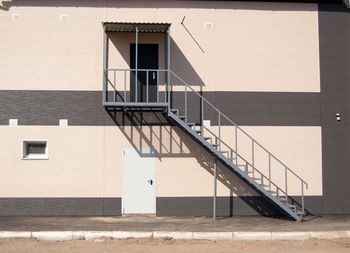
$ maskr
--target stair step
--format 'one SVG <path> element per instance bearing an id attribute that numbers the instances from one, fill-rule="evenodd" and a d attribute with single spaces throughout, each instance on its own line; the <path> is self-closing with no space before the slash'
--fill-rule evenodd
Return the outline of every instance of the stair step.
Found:
<path id="1" fill-rule="evenodd" d="M 271 185 L 261 184 L 262 187 L 269 187 Z"/>
<path id="2" fill-rule="evenodd" d="M 211 140 L 213 138 L 211 137 L 204 137 L 205 140 Z"/>
<path id="3" fill-rule="evenodd" d="M 272 191 L 268 190 L 269 193 L 272 194 L 277 194 L 277 192 L 276 191 Z"/>
<path id="4" fill-rule="evenodd" d="M 194 123 L 187 123 L 187 125 L 191 127 L 197 125 Z"/>
<path id="5" fill-rule="evenodd" d="M 279 201 L 284 203 L 288 203 L 288 200 L 286 199 L 279 199 Z"/>
<path id="6" fill-rule="evenodd" d="M 251 178 L 256 181 L 257 180 L 261 181 L 261 178 Z"/>
<path id="7" fill-rule="evenodd" d="M 296 210 L 296 206 L 295 205 L 291 205 L 287 204 L 286 206 L 291 209 L 292 209 Z"/>
<path id="8" fill-rule="evenodd" d="M 178 109 L 171 109 L 170 111 L 176 115 L 178 114 Z"/>
<path id="9" fill-rule="evenodd" d="M 242 167 L 244 168 L 242 170 L 246 171 L 245 170 L 246 166 L 244 165 L 235 165 L 239 167 L 239 168 Z"/>
<path id="10" fill-rule="evenodd" d="M 196 130 L 195 128 L 195 132 L 200 133 L 203 131 L 201 130 Z"/>
<path id="11" fill-rule="evenodd" d="M 210 144 L 215 147 L 219 146 L 219 144 L 213 143 L 215 144 Z"/>
<path id="12" fill-rule="evenodd" d="M 221 153 L 222 153 L 225 154 L 223 153 L 229 154 L 229 151 L 221 151 Z"/>
<path id="13" fill-rule="evenodd" d="M 183 119 L 187 118 L 185 117 L 187 116 L 178 116 L 178 118 Z"/>

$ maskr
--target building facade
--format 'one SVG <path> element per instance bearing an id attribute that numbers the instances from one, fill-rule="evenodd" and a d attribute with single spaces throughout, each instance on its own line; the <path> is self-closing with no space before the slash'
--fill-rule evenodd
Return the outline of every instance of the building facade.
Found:
<path id="1" fill-rule="evenodd" d="M 349 146 L 349 95 L 350 51 L 349 47 L 350 25 L 348 4 L 341 1 L 254 2 L 248 1 L 32 1 L 2 1 L 0 12 L 0 151 L 0 215 L 115 215 L 141 213 L 161 215 L 206 216 L 213 214 L 213 195 L 215 185 L 216 214 L 221 216 L 242 215 L 277 215 L 285 213 L 279 202 L 275 202 L 271 188 L 290 197 L 290 205 L 305 205 L 306 212 L 313 214 L 350 214 L 350 205 L 346 198 L 350 194 Z M 168 115 L 171 108 L 175 116 L 185 115 L 186 128 Z M 196 138 L 187 128 L 190 121 L 202 138 Z M 123 103 L 147 102 L 148 106 L 117 105 L 118 100 Z M 209 149 L 204 140 L 204 132 L 212 137 Z M 259 188 L 268 183 L 267 193 Z M 216 156 L 216 149 L 226 157 Z"/>

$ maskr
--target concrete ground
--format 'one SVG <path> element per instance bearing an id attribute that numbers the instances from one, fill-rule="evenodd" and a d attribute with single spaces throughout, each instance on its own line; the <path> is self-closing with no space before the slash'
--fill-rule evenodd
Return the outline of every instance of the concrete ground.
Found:
<path id="1" fill-rule="evenodd" d="M 121 252 L 126 253 L 145 253 L 149 252 L 156 253 L 212 253 L 246 253 L 250 252 L 267 253 L 315 253 L 350 253 L 350 238 L 329 240 L 313 239 L 302 241 L 232 241 L 198 240 L 174 240 L 167 238 L 151 239 L 124 239 L 120 240 L 100 239 L 93 241 L 76 240 L 65 242 L 51 242 L 32 239 L 12 239 L 0 240 L 0 252 L 3 253 L 49 253 L 94 253 L 98 252 L 109 253 Z"/>
<path id="2" fill-rule="evenodd" d="M 0 231 L 180 231 L 203 232 L 223 232 L 246 231 L 250 232 L 261 231 L 275 232 L 316 231 L 350 231 L 350 215 L 331 215 L 316 217 L 306 217 L 303 222 L 298 222 L 277 218 L 272 218 L 257 216 L 245 216 L 222 218 L 218 218 L 215 222 L 209 217 L 160 217 L 144 215 L 114 217 L 0 217 Z"/>

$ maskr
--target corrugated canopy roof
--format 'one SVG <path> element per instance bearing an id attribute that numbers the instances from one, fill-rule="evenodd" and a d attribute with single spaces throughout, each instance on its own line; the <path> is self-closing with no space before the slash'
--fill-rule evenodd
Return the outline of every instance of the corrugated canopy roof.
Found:
<path id="1" fill-rule="evenodd" d="M 147 32 L 152 33 L 150 32 L 157 33 L 163 33 L 167 31 L 171 24 L 165 23 L 137 23 L 117 22 L 105 22 L 102 24 L 106 27 L 106 32 L 136 32 L 136 27 L 138 27 L 138 31 L 141 32 Z"/>

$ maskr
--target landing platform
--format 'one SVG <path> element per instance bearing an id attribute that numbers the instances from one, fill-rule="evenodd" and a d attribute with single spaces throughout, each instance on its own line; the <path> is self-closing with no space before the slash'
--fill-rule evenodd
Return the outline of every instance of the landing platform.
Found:
<path id="1" fill-rule="evenodd" d="M 103 104 L 107 110 L 124 110 L 143 111 L 147 111 L 152 110 L 150 111 L 159 110 L 163 110 L 168 107 L 168 103 L 156 103 L 158 102 L 151 103 L 143 103 L 125 102 L 105 102 Z"/>

